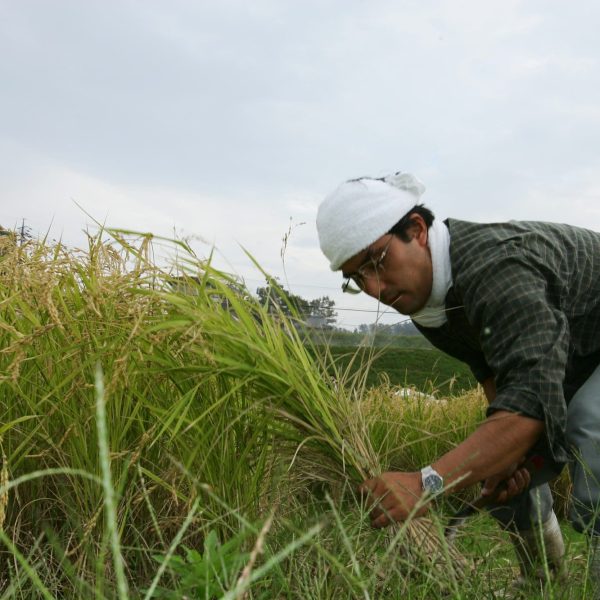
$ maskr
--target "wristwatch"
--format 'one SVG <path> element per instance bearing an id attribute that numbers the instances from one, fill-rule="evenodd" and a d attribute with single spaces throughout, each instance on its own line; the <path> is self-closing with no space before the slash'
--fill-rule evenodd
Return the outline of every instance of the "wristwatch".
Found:
<path id="1" fill-rule="evenodd" d="M 439 473 L 430 465 L 421 469 L 422 488 L 426 492 L 433 495 L 439 493 L 443 488 L 444 483 L 443 479 Z"/>

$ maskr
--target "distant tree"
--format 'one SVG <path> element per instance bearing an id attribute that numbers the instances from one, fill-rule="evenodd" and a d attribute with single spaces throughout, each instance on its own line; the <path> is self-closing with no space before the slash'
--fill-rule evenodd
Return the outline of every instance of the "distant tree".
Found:
<path id="1" fill-rule="evenodd" d="M 328 296 L 323 296 L 309 301 L 310 315 L 314 317 L 321 317 L 324 321 L 327 328 L 333 327 L 336 322 L 337 314 L 334 308 L 336 303 Z"/>
<path id="2" fill-rule="evenodd" d="M 419 331 L 411 321 L 407 320 L 408 321 L 403 321 L 393 324 L 386 325 L 382 324 L 360 324 L 356 330 L 357 332 L 365 335 L 375 333 L 379 336 L 393 335 L 410 336 L 414 336 L 421 335 Z"/>
<path id="3" fill-rule="evenodd" d="M 22 219 L 22 223 L 20 227 L 16 229 L 15 233 L 17 234 L 19 241 L 20 245 L 22 245 L 26 242 L 32 239 L 32 231 L 31 227 L 25 224 L 25 219 Z"/>
<path id="4" fill-rule="evenodd" d="M 269 312 L 274 313 L 280 312 L 288 316 L 296 315 L 305 320 L 312 318 L 320 322 L 324 323 L 324 327 L 331 328 L 335 324 L 337 315 L 334 309 L 335 303 L 332 299 L 327 296 L 320 297 L 313 300 L 308 300 L 298 295 L 292 293 L 283 286 L 275 279 L 268 279 L 265 286 L 257 288 L 256 293 L 261 303 L 266 307 Z"/>
<path id="5" fill-rule="evenodd" d="M 12 230 L 6 229 L 0 225 L 0 236 L 4 239 L 11 239 L 18 243 L 22 245 L 24 243 L 32 239 L 32 230 L 30 226 L 25 225 L 25 221 L 23 218 L 21 226 L 17 228 Z"/>
<path id="6" fill-rule="evenodd" d="M 419 331 L 416 327 L 411 320 L 405 320 L 389 326 L 389 331 L 391 334 L 408 336 L 415 335 L 420 335 Z"/>
<path id="7" fill-rule="evenodd" d="M 309 302 L 300 296 L 293 294 L 278 283 L 275 279 L 267 280 L 267 286 L 257 288 L 256 292 L 260 301 L 267 309 L 271 313 L 281 312 L 287 316 L 292 316 L 293 313 L 303 317 L 310 314 Z"/>

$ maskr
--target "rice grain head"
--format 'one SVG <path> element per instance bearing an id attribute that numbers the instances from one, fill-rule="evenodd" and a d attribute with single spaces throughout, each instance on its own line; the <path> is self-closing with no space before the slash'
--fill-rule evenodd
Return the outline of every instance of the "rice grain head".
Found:
<path id="1" fill-rule="evenodd" d="M 6 514 L 6 510 L 8 503 L 8 499 L 9 495 L 8 490 L 9 477 L 8 472 L 8 462 L 5 454 L 3 452 L 2 459 L 2 468 L 0 472 L 0 530 L 3 530 Z"/>

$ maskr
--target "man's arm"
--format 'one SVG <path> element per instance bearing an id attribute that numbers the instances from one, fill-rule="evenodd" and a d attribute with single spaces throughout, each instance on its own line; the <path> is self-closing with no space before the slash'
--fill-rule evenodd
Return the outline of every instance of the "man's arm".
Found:
<path id="1" fill-rule="evenodd" d="M 444 479 L 446 486 L 450 486 L 449 493 L 459 490 L 508 470 L 522 459 L 542 434 L 545 425 L 541 421 L 506 411 L 497 411 L 477 428 L 465 441 L 441 457 L 433 466 Z M 371 511 L 372 523 L 373 527 L 384 527 L 395 521 L 404 520 L 414 509 L 422 495 L 421 478 L 420 472 L 405 473 L 399 472 L 388 472 L 377 478 L 365 481 L 360 490 L 369 494 L 373 501 L 380 500 Z M 424 514 L 424 509 L 417 514 Z"/>
<path id="2" fill-rule="evenodd" d="M 490 477 L 485 480 L 481 492 L 481 496 L 489 496 L 495 493 L 499 483 L 504 482 L 504 490 L 497 494 L 496 503 L 505 503 L 513 497 L 521 493 L 530 486 L 531 478 L 531 474 L 527 468 L 519 468 L 519 465 L 526 459 L 522 456 L 522 460 L 510 467 L 507 472 Z M 481 383 L 488 403 L 490 404 L 496 399 L 496 386 L 494 377 L 489 377 Z"/>
<path id="3" fill-rule="evenodd" d="M 538 440 L 544 429 L 544 424 L 539 420 L 505 411 L 497 411 L 483 423 L 462 443 L 436 461 L 433 465 L 444 479 L 446 486 L 456 482 L 454 489 L 461 489 L 492 476 L 504 473 L 514 465 L 519 463 Z"/>

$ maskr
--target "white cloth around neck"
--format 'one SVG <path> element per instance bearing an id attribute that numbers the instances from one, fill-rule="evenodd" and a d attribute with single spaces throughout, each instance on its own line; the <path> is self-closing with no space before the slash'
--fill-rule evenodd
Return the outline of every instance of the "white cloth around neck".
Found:
<path id="1" fill-rule="evenodd" d="M 424 308 L 410 316 L 413 321 L 425 327 L 441 327 L 447 320 L 445 305 L 445 298 L 452 284 L 452 276 L 450 258 L 450 236 L 448 228 L 445 223 L 436 219 L 428 230 L 428 244 L 431 254 L 433 278 L 431 294 Z"/>

